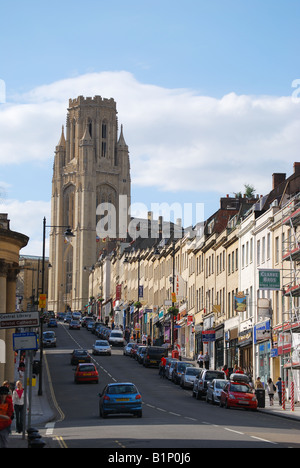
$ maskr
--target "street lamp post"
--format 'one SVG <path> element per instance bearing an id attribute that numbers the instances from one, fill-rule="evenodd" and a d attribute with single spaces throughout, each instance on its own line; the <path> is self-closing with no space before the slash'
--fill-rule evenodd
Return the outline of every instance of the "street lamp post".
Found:
<path id="1" fill-rule="evenodd" d="M 44 217 L 43 222 L 43 236 L 42 259 L 42 294 L 45 294 L 45 255 L 46 233 L 46 227 L 61 228 L 66 228 L 64 235 L 67 240 L 71 240 L 69 239 L 75 236 L 71 231 L 70 226 L 46 226 L 46 217 Z M 38 396 L 42 396 L 43 392 L 42 387 L 43 365 L 43 332 L 44 308 L 41 308 L 40 327 L 40 360 L 39 379 L 39 383 Z"/>

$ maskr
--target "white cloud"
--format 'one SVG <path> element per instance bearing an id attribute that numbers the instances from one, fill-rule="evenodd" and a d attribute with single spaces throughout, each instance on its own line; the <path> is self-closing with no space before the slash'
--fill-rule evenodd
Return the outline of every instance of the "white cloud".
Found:
<path id="1" fill-rule="evenodd" d="M 36 201 L 26 200 L 28 201 L 11 200 L 9 199 L 2 202 L 2 204 L 0 199 L 0 212 L 7 213 L 10 221 L 10 230 L 21 233 L 29 237 L 29 241 L 26 247 L 23 248 L 20 252 L 21 255 L 35 255 L 42 256 L 43 219 L 46 217 L 46 221 L 50 224 L 50 212 L 51 214 L 50 202 Z M 46 255 L 48 255 L 48 237 L 46 231 Z"/>
<path id="2" fill-rule="evenodd" d="M 52 160 L 56 144 L 59 140 L 61 125 L 65 123 L 69 99 L 80 95 L 89 96 L 100 95 L 107 98 L 113 97 L 117 104 L 119 123 L 124 123 L 124 135 L 129 148 L 131 160 L 132 184 L 145 187 L 145 198 L 147 190 L 185 191 L 212 192 L 224 194 L 242 190 L 245 183 L 253 184 L 259 194 L 267 193 L 271 188 L 271 176 L 273 172 L 284 172 L 291 175 L 293 162 L 299 160 L 300 134 L 300 101 L 289 97 L 237 95 L 233 92 L 220 99 L 198 95 L 195 91 L 186 89 L 168 89 L 138 82 L 128 71 L 92 73 L 63 80 L 34 89 L 29 93 L 14 97 L 13 101 L 0 106 L 0 181 L 1 179 L 1 166 L 19 164 L 26 161 L 28 172 L 34 163 Z M 23 203 L 25 210 L 19 205 L 20 212 L 27 210 L 26 191 L 23 199 L 15 204 Z M 9 217 L 13 220 L 12 210 L 15 206 L 7 203 L 10 210 Z M 42 176 L 51 183 L 52 174 Z M 32 209 L 29 217 L 33 218 L 37 215 Z M 32 234 L 37 230 L 41 227 L 36 225 Z M 145 200 L 132 200 L 136 202 L 148 202 Z M 27 218 L 24 226 L 29 227 Z"/>

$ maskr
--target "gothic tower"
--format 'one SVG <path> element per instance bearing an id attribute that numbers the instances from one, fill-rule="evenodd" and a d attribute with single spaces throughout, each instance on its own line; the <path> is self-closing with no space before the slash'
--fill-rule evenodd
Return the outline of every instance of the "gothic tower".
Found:
<path id="1" fill-rule="evenodd" d="M 126 207 L 128 218 L 131 199 L 131 189 L 129 151 L 124 139 L 122 126 L 118 139 L 118 124 L 115 100 L 97 96 L 93 98 L 80 96 L 69 100 L 65 137 L 63 128 L 60 140 L 56 147 L 53 170 L 51 208 L 51 221 L 49 259 L 51 266 L 49 273 L 49 290 L 48 309 L 59 313 L 69 307 L 73 310 L 81 310 L 88 302 L 88 271 L 96 262 L 103 248 L 103 239 L 99 239 L 96 233 L 96 227 L 100 217 L 96 215 L 97 206 L 107 203 L 114 206 L 116 215 L 116 238 L 121 237 L 118 228 L 119 210 L 125 211 L 124 200 L 128 203 Z M 71 242 L 66 243 L 63 234 L 68 226 L 72 229 L 74 236 Z M 122 209 L 118 202 L 122 199 Z"/>

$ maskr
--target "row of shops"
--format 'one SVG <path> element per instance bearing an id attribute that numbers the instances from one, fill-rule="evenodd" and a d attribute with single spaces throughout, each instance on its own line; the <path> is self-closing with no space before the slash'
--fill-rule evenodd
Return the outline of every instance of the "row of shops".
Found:
<path id="1" fill-rule="evenodd" d="M 253 325 L 251 319 L 241 322 L 240 315 L 227 320 L 218 326 L 215 326 L 215 314 L 206 314 L 201 324 L 197 324 L 197 316 L 189 315 L 184 305 L 179 309 L 179 313 L 173 318 L 172 314 L 163 309 L 137 308 L 132 305 L 115 307 L 114 319 L 115 325 L 130 329 L 132 338 L 140 340 L 144 339 L 156 345 L 166 344 L 177 349 L 182 359 L 189 359 L 196 360 L 199 353 L 208 354 L 209 358 L 209 368 L 214 369 L 222 369 L 225 364 L 232 370 L 235 365 L 241 367 L 245 373 L 251 375 L 254 380 L 259 376 L 265 385 L 269 377 L 276 381 L 280 376 L 287 384 L 288 391 L 293 380 L 295 387 L 295 399 L 300 402 L 300 323 L 272 328 L 272 322 L 269 318 Z"/>

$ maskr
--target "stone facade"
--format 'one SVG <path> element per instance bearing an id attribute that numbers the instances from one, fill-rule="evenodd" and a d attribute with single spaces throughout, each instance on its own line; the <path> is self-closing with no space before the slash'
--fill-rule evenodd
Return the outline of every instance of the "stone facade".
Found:
<path id="1" fill-rule="evenodd" d="M 114 206 L 117 221 L 120 214 L 120 196 L 125 195 L 125 205 L 127 222 L 129 214 L 131 186 L 129 154 L 122 128 L 118 139 L 118 124 L 116 104 L 113 99 L 104 99 L 100 95 L 93 98 L 80 96 L 69 100 L 65 137 L 63 129 L 59 143 L 56 147 L 53 171 L 51 209 L 50 251 L 49 258 L 52 267 L 49 273 L 49 296 L 48 309 L 57 312 L 69 309 L 81 311 L 88 302 L 89 296 L 87 271 L 93 267 L 102 251 L 110 248 L 108 237 L 97 238 L 96 227 L 101 217 L 96 215 L 97 207 L 106 203 Z M 66 227 L 70 227 L 74 235 L 72 242 L 65 243 L 63 236 Z M 120 224 L 116 223 L 116 239 L 120 235 L 118 228 Z"/>
<path id="2" fill-rule="evenodd" d="M 0 214 L 0 314 L 10 313 L 14 313 L 16 309 L 16 280 L 19 269 L 19 253 L 21 249 L 27 245 L 29 238 L 22 234 L 10 230 L 9 225 L 9 221 L 6 214 Z M 15 329 L 2 329 L 0 332 L 0 339 L 1 355 L 4 359 L 0 358 L 0 379 L 2 383 L 4 379 L 14 382 L 14 360 L 13 341 L 12 336 Z"/>

